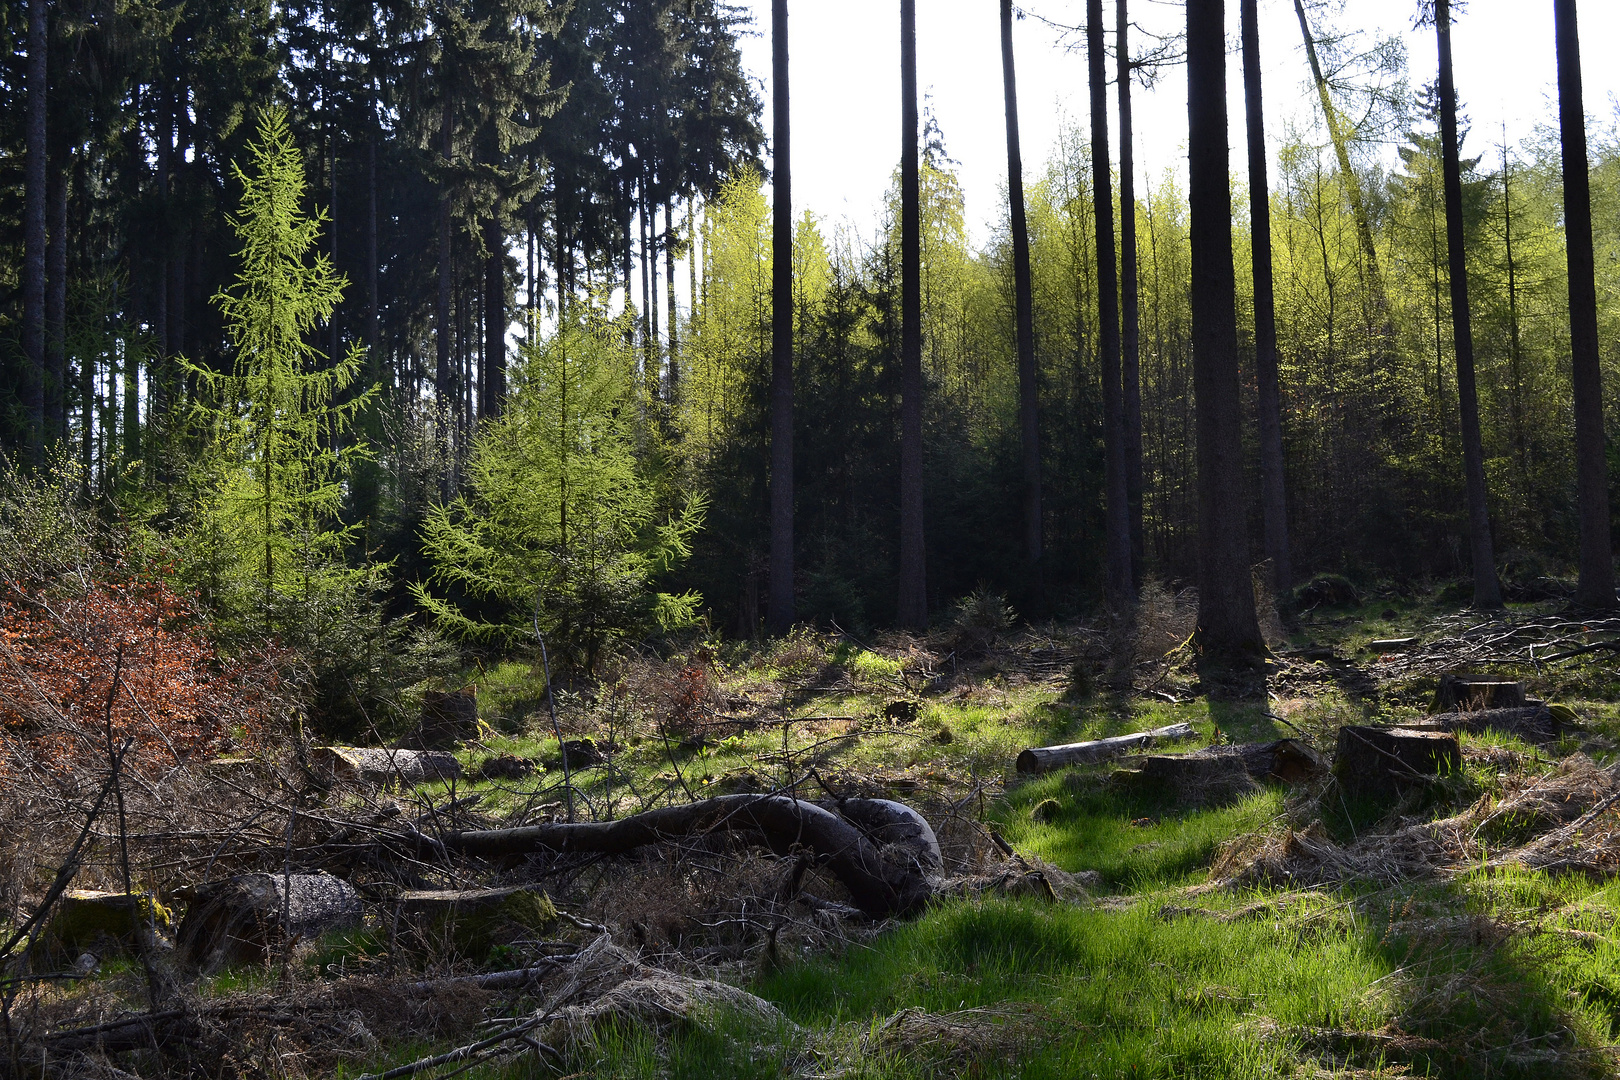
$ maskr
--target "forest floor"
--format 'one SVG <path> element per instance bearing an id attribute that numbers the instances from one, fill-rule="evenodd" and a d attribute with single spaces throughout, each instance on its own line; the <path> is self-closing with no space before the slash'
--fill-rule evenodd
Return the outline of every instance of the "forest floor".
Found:
<path id="1" fill-rule="evenodd" d="M 950 882 L 916 918 L 871 922 L 840 901 L 838 884 L 792 854 L 778 857 L 734 840 L 661 845 L 630 858 L 539 861 L 478 880 L 541 882 L 567 918 L 535 936 L 407 950 L 383 917 L 305 948 L 296 964 L 224 971 L 196 984 L 199 1002 L 347 1001 L 345 1020 L 239 1027 L 234 1072 L 267 1075 L 417 1075 L 623 1077 L 917 1077 L 1604 1076 L 1620 1068 L 1620 776 L 1620 677 L 1607 642 L 1615 626 L 1568 621 L 1551 601 L 1488 617 L 1409 599 L 1305 611 L 1287 635 L 1276 628 L 1265 699 L 1221 701 L 1202 694 L 1185 642 L 1192 615 L 1186 600 L 1154 592 L 1130 635 L 1090 626 L 975 629 L 973 613 L 929 638 L 800 632 L 778 642 L 699 647 L 675 658 L 634 660 L 596 692 L 559 695 L 555 725 L 577 746 L 569 774 L 577 815 L 604 818 L 709 794 L 788 791 L 806 798 L 862 794 L 908 802 L 938 832 Z M 1328 756 L 1342 724 L 1394 724 L 1423 714 L 1442 673 L 1512 673 L 1536 696 L 1568 706 L 1577 720 L 1554 745 L 1463 733 L 1463 769 L 1391 806 L 1346 801 L 1330 779 L 1201 794 L 1136 783 L 1131 757 L 1029 778 L 1013 770 L 1019 750 L 1191 722 L 1199 745 L 1301 739 Z M 527 778 L 444 781 L 361 801 L 429 809 L 440 827 L 489 828 L 559 819 L 567 811 L 553 719 L 531 664 L 512 661 L 477 671 L 481 735 L 457 750 L 470 776 L 493 757 L 538 768 Z M 607 993 L 585 1008 L 556 1011 L 612 966 L 654 988 L 654 1006 Z M 426 1068 L 412 1065 L 540 1015 L 543 1051 L 513 1039 Z M 61 995 L 132 999 L 140 992 L 132 959 Z M 477 988 L 465 975 L 548 962 L 557 972 L 506 992 Z M 152 1076 L 161 1055 L 135 1050 L 117 1066 Z M 1415 647 L 1379 656 L 1371 641 L 1411 636 Z M 431 1002 L 399 1005 L 434 978 Z M 374 999 L 356 1005 L 350 982 Z"/>

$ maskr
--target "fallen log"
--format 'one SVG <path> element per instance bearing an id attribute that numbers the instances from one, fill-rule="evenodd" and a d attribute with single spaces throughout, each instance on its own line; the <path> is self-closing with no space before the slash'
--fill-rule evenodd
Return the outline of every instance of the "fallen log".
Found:
<path id="1" fill-rule="evenodd" d="M 384 787 L 397 783 L 414 784 L 434 779 L 458 779 L 463 775 L 459 761 L 449 752 L 338 746 L 314 747 L 310 752 L 311 766 L 336 780 L 349 780 Z"/>
<path id="2" fill-rule="evenodd" d="M 779 856 L 802 847 L 816 856 L 850 893 L 857 907 L 873 919 L 914 913 L 929 899 L 933 888 L 920 865 L 922 857 L 890 860 L 856 823 L 814 803 L 778 795 L 738 795 L 720 796 L 683 805 L 654 809 L 611 822 L 553 823 L 507 829 L 452 832 L 435 840 L 417 833 L 419 845 L 488 859 L 548 852 L 563 854 L 624 854 L 645 846 L 722 832 L 756 833 Z M 895 829 L 901 816 L 884 809 L 889 816 L 885 829 Z M 864 807 L 850 817 L 877 816 L 880 810 Z"/>
<path id="3" fill-rule="evenodd" d="M 1491 730 L 1520 737 L 1527 741 L 1540 743 L 1555 742 L 1562 735 L 1562 725 L 1556 713 L 1543 703 L 1519 708 L 1497 708 L 1465 712 L 1449 712 L 1428 716 L 1421 720 L 1403 725 L 1411 730 L 1478 733 Z"/>
<path id="4" fill-rule="evenodd" d="M 1461 767 L 1461 753 L 1455 734 L 1402 728 L 1385 728 L 1366 726 L 1345 726 L 1339 730 L 1333 772 L 1343 791 L 1352 796 L 1382 798 L 1396 797 L 1414 785 L 1425 783 Z"/>
<path id="5" fill-rule="evenodd" d="M 1212 746 L 1188 753 L 1146 755 L 1140 762 L 1142 780 L 1166 785 L 1186 798 L 1195 799 L 1241 794 L 1254 789 L 1258 782 L 1276 781 L 1293 784 L 1310 779 L 1324 771 L 1325 765 L 1319 756 L 1306 745 L 1290 738 L 1269 743 Z"/>
<path id="6" fill-rule="evenodd" d="M 1069 766 L 1099 762 L 1133 749 L 1143 748 L 1165 742 L 1193 738 L 1197 734 L 1190 723 L 1180 723 L 1143 732 L 1084 742 L 1026 749 L 1021 752 L 1016 760 L 1016 771 L 1027 774 L 1042 773 Z"/>

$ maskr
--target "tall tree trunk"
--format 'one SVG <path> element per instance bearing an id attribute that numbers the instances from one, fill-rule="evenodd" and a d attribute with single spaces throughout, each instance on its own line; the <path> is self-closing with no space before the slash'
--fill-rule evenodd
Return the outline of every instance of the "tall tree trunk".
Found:
<path id="1" fill-rule="evenodd" d="M 1134 168 L 1134 135 L 1131 86 L 1133 69 L 1129 52 L 1128 0 L 1117 0 L 1116 18 L 1118 95 L 1120 124 L 1120 241 L 1122 350 L 1121 357 L 1125 467 L 1133 578 L 1133 585 L 1140 585 L 1145 563 L 1145 541 L 1143 525 L 1144 476 L 1140 360 L 1140 331 L 1137 232 Z"/>
<path id="2" fill-rule="evenodd" d="M 1450 30 L 1449 0 L 1436 0 L 1434 15 L 1438 41 L 1444 183 L 1452 316 L 1473 571 L 1475 607 L 1496 610 L 1503 606 L 1493 555 L 1475 377 L 1464 233 L 1456 105 Z"/>
<path id="3" fill-rule="evenodd" d="M 1321 66 L 1315 39 L 1301 0 L 1293 0 L 1313 80 L 1350 201 L 1359 243 L 1368 267 L 1368 279 L 1377 304 L 1382 308 L 1386 307 L 1380 267 L 1365 198 L 1358 175 L 1352 166 L 1349 148 L 1350 134 L 1332 101 L 1330 89 Z"/>
<path id="4" fill-rule="evenodd" d="M 1031 577 L 1031 596 L 1042 597 L 1043 516 L 1039 430 L 1039 386 L 1034 339 L 1031 262 L 1023 181 L 1013 36 L 1011 0 L 1000 0 L 1000 20 L 1011 227 L 1014 262 L 1015 327 L 1020 398 L 1019 407 L 1023 474 L 1024 546 Z"/>
<path id="5" fill-rule="evenodd" d="M 376 383 L 383 377 L 380 349 L 380 279 L 378 237 L 377 143 L 381 133 L 374 128 L 368 140 L 367 181 L 368 196 L 366 234 L 367 294 L 368 302 L 367 331 L 366 337 L 368 370 L 371 382 Z"/>
<path id="6" fill-rule="evenodd" d="M 167 80 L 158 95 L 156 130 L 153 135 L 156 146 L 156 186 L 160 203 L 153 327 L 155 336 L 156 354 L 151 361 L 149 376 L 158 410 L 162 410 L 166 404 L 167 382 L 165 375 L 166 359 L 169 354 L 168 321 L 168 263 L 172 255 L 172 240 L 170 236 L 173 95 L 169 84 Z"/>
<path id="7" fill-rule="evenodd" d="M 678 309 L 675 279 L 677 235 L 673 217 L 675 197 L 672 191 L 666 198 L 664 204 L 665 234 L 665 281 L 666 291 L 667 363 L 666 400 L 671 406 L 676 402 L 675 393 L 679 377 L 679 344 Z"/>
<path id="8" fill-rule="evenodd" d="M 795 616 L 794 577 L 794 504 L 793 447 L 794 387 L 793 214 L 791 198 L 791 154 L 789 52 L 787 0 L 772 0 L 772 45 L 773 151 L 771 452 L 770 478 L 771 528 L 767 633 L 782 634 L 792 626 Z"/>
<path id="9" fill-rule="evenodd" d="M 643 349 L 642 374 L 643 385 L 647 387 L 656 376 L 656 353 L 655 330 L 651 314 L 652 296 L 648 213 L 647 174 L 644 166 L 637 192 L 637 216 L 640 246 L 641 312 L 641 328 Z"/>
<path id="10" fill-rule="evenodd" d="M 502 414 L 506 395 L 506 334 L 508 321 L 506 308 L 505 251 L 506 237 L 498 219 L 492 215 L 484 221 L 484 240 L 487 251 L 484 279 L 484 343 L 482 373 L 484 416 L 495 417 Z"/>
<path id="11" fill-rule="evenodd" d="M 452 314 L 451 310 L 453 274 L 452 251 L 452 229 L 449 178 L 447 174 L 438 193 L 437 215 L 438 237 L 438 275 L 435 312 L 436 344 L 435 395 L 447 423 L 453 419 L 451 358 Z M 441 118 L 440 141 L 441 166 L 448 175 L 452 154 L 452 111 L 447 102 Z"/>
<path id="12" fill-rule="evenodd" d="M 1120 377 L 1120 343 L 1117 262 L 1109 152 L 1106 60 L 1103 41 L 1102 0 L 1087 0 L 1087 33 L 1090 90 L 1093 199 L 1097 247 L 1099 332 L 1098 346 L 1104 414 L 1105 487 L 1105 588 L 1111 608 L 1124 611 L 1134 594 L 1125 461 L 1123 401 Z"/>
<path id="13" fill-rule="evenodd" d="M 25 126 L 23 314 L 22 338 L 24 371 L 22 394 L 27 428 L 23 442 L 35 464 L 43 462 L 45 427 L 45 337 L 47 214 L 46 174 L 47 61 L 46 0 L 28 0 L 27 60 L 26 73 L 27 98 Z"/>
<path id="14" fill-rule="evenodd" d="M 1580 566 L 1576 602 L 1585 608 L 1608 609 L 1616 606 L 1603 414 L 1589 173 L 1576 0 L 1554 0 L 1556 27 L 1567 263 L 1568 267 L 1577 468 L 1580 521 Z"/>
<path id="15" fill-rule="evenodd" d="M 904 628 L 921 631 L 927 626 L 926 558 L 924 525 L 922 396 L 923 392 L 920 284 L 921 256 L 915 0 L 901 0 L 902 164 L 902 209 L 901 234 L 902 264 L 900 550 L 898 622 Z"/>
<path id="16" fill-rule="evenodd" d="M 1255 333 L 1259 445 L 1265 549 L 1271 570 L 1271 587 L 1279 601 L 1285 603 L 1293 584 L 1286 511 L 1285 483 L 1276 328 L 1275 324 L 1271 222 L 1263 110 L 1263 93 L 1258 30 L 1257 0 L 1241 0 L 1242 41 L 1247 132 Z"/>
<path id="17" fill-rule="evenodd" d="M 46 252 L 46 388 L 45 417 L 47 442 L 66 440 L 68 433 L 68 373 L 66 353 L 67 241 L 69 174 L 66 160 L 56 161 L 47 182 L 47 196 L 49 224 Z"/>
<path id="18" fill-rule="evenodd" d="M 1241 434 L 1241 401 L 1237 348 L 1226 90 L 1224 0 L 1189 0 L 1187 10 L 1191 296 L 1199 530 L 1199 604 L 1197 638 L 1201 657 L 1216 666 L 1252 666 L 1265 651 L 1256 615 L 1248 558 Z"/>

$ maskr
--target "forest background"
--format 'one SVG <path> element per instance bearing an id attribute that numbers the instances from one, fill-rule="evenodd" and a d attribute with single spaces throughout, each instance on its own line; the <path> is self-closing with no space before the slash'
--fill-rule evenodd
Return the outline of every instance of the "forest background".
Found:
<path id="1" fill-rule="evenodd" d="M 432 666 L 427 622 L 489 644 L 611 613 L 563 643 L 563 662 L 589 667 L 608 644 L 687 624 L 750 637 L 768 620 L 772 249 L 759 90 L 740 65 L 741 11 L 713 0 L 437 3 L 240 5 L 29 1 L 5 6 L 0 121 L 0 357 L 6 366 L 0 438 L 128 529 L 143 560 L 174 567 L 226 636 L 271 633 L 316 657 L 333 714 L 403 674 L 378 670 L 379 652 Z M 1296 582 L 1327 571 L 1398 589 L 1433 589 L 1469 575 L 1435 89 L 1408 69 L 1400 42 L 1351 36 L 1332 7 L 1302 6 L 1329 74 L 1327 101 L 1347 123 L 1339 146 L 1303 130 L 1279 133 L 1271 200 L 1286 481 Z M 1091 132 L 1069 123 L 1049 159 L 1026 165 L 1040 412 L 1044 558 L 1036 575 L 1024 555 L 1011 240 L 1005 228 L 974 245 L 948 135 L 930 115 L 922 136 L 924 475 L 929 606 L 938 613 L 968 594 L 1001 593 L 1027 618 L 1078 616 L 1102 602 L 1104 442 Z M 801 217 L 793 240 L 797 618 L 859 631 L 896 622 L 900 451 L 900 206 L 897 186 L 874 236 Z M 1550 129 L 1511 145 L 1474 130 L 1464 146 L 1465 225 L 1492 524 L 1509 597 L 1540 595 L 1570 573 L 1577 531 L 1559 147 Z M 1141 399 L 1140 577 L 1189 583 L 1197 562 L 1189 218 L 1185 188 L 1174 172 L 1135 179 Z M 308 228 L 294 256 L 327 290 L 298 331 L 281 398 L 249 363 L 228 297 L 247 288 L 244 193 L 265 166 L 265 121 L 277 107 L 302 186 L 286 229 Z M 1620 138 L 1602 123 L 1592 139 L 1592 182 L 1609 445 L 1615 446 L 1620 264 Z M 42 175 L 48 240 L 36 265 L 26 257 L 30 64 L 44 54 L 48 79 Z M 1241 213 L 1235 225 L 1240 335 L 1252 358 L 1250 236 Z M 23 316 L 31 286 L 43 292 L 44 330 L 35 365 Z M 1176 44 L 1141 41 L 1138 79 L 1175 60 Z M 305 470 L 279 488 L 268 479 L 281 451 Z M 1246 416 L 1255 416 L 1253 363 L 1245 358 Z M 37 9 L 47 52 L 26 48 Z M 1245 511 L 1261 551 L 1258 497 Z"/>

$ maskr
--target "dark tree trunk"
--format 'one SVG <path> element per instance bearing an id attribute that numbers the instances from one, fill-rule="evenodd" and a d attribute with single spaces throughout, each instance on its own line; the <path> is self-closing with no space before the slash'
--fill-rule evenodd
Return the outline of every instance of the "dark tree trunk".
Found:
<path id="1" fill-rule="evenodd" d="M 380 281 L 378 243 L 377 143 L 381 133 L 374 129 L 368 142 L 367 176 L 368 198 L 366 243 L 368 314 L 366 339 L 368 368 L 373 383 L 382 378 L 382 358 L 380 352 Z"/>
<path id="2" fill-rule="evenodd" d="M 66 355 L 67 239 L 69 176 L 66 159 L 55 162 L 47 183 L 49 230 L 46 251 L 46 387 L 45 418 L 47 443 L 67 439 L 68 390 L 69 378 Z"/>
<path id="3" fill-rule="evenodd" d="M 1483 609 L 1497 609 L 1503 606 L 1494 560 L 1488 511 L 1483 448 L 1477 401 L 1465 248 L 1457 121 L 1450 32 L 1449 0 L 1436 0 L 1435 15 L 1438 42 L 1444 184 L 1452 314 L 1474 584 L 1474 606 Z"/>
<path id="4" fill-rule="evenodd" d="M 927 626 L 926 564 L 923 489 L 923 454 L 920 272 L 920 212 L 915 0 L 901 0 L 902 149 L 901 214 L 902 281 L 900 548 L 898 623 L 904 628 L 921 631 Z"/>
<path id="5" fill-rule="evenodd" d="M 45 336 L 47 216 L 46 163 L 47 71 L 46 0 L 29 0 L 28 12 L 26 84 L 27 92 L 25 127 L 23 314 L 22 339 L 24 365 L 22 395 L 26 427 L 24 442 L 34 463 L 42 462 L 45 428 Z"/>
<path id="6" fill-rule="evenodd" d="M 678 310 L 675 279 L 677 235 L 673 217 L 674 195 L 672 191 L 664 201 L 665 237 L 664 249 L 665 257 L 665 285 L 667 349 L 666 400 L 672 407 L 675 402 L 675 391 L 678 380 L 679 344 Z"/>
<path id="7" fill-rule="evenodd" d="M 1187 53 L 1189 109 L 1189 197 L 1191 257 L 1191 301 L 1199 512 L 1199 604 L 1197 638 L 1200 654 L 1216 666 L 1251 666 L 1262 656 L 1265 646 L 1258 627 L 1248 558 L 1241 434 L 1241 403 L 1237 350 L 1226 91 L 1224 0 L 1189 0 L 1187 11 Z"/>
<path id="8" fill-rule="evenodd" d="M 1272 270 L 1271 222 L 1263 113 L 1263 95 L 1256 0 L 1241 0 L 1242 40 L 1247 131 L 1254 306 L 1259 446 L 1265 549 L 1271 568 L 1271 586 L 1279 601 L 1285 603 L 1293 584 L 1287 524 L 1279 378 Z"/>
<path id="9" fill-rule="evenodd" d="M 795 616 L 794 577 L 794 459 L 793 428 L 794 406 L 793 213 L 791 201 L 791 162 L 789 56 L 787 0 L 772 0 L 772 24 L 773 166 L 771 456 L 770 472 L 771 534 L 767 632 L 780 635 L 792 626 Z"/>
<path id="10" fill-rule="evenodd" d="M 1610 512 L 1605 450 L 1589 172 L 1576 0 L 1554 0 L 1557 46 L 1567 263 L 1568 267 L 1577 469 L 1580 518 L 1580 567 L 1576 602 L 1586 608 L 1605 609 L 1616 607 L 1616 588 L 1610 532 Z"/>
<path id="11" fill-rule="evenodd" d="M 484 239 L 487 252 L 484 279 L 484 351 L 482 368 L 483 414 L 490 417 L 502 415 L 506 393 L 506 334 L 507 326 L 505 264 L 506 235 L 493 215 L 484 222 Z"/>
<path id="12" fill-rule="evenodd" d="M 648 215 L 647 174 L 643 166 L 637 197 L 639 238 L 640 244 L 640 271 L 642 304 L 641 309 L 641 326 L 643 350 L 643 368 L 642 377 L 644 385 L 650 385 L 656 374 L 656 351 L 655 328 L 651 315 L 652 295 Z"/>
<path id="13" fill-rule="evenodd" d="M 1144 479 L 1140 355 L 1139 301 L 1136 206 L 1134 192 L 1134 135 L 1131 90 L 1132 66 L 1129 53 L 1128 0 L 1117 0 L 1118 91 L 1120 126 L 1120 241 L 1122 350 L 1121 359 L 1126 487 L 1129 516 L 1133 586 L 1141 583 L 1145 560 L 1145 540 L 1143 522 Z"/>
<path id="14" fill-rule="evenodd" d="M 1012 0 L 1000 0 L 1000 18 L 1011 228 L 1014 262 L 1014 292 L 1020 404 L 1020 422 L 1024 491 L 1023 495 L 1025 555 L 1031 570 L 1031 595 L 1041 596 L 1043 533 L 1041 466 L 1039 438 L 1039 387 L 1034 338 L 1031 263 L 1024 194 L 1012 28 Z"/>
<path id="15" fill-rule="evenodd" d="M 1108 139 L 1108 117 L 1106 61 L 1103 38 L 1102 0 L 1087 0 L 1087 33 L 1090 91 L 1093 194 L 1097 246 L 1099 335 L 1098 346 L 1104 414 L 1105 486 L 1105 589 L 1111 607 L 1123 611 L 1134 594 L 1125 461 L 1123 400 L 1120 376 L 1120 346 L 1117 256 Z"/>
<path id="16" fill-rule="evenodd" d="M 445 421 L 453 419 L 451 367 L 452 231 L 449 181 L 447 176 L 439 195 L 437 208 L 438 222 L 438 273 L 435 314 L 436 346 L 435 394 L 437 403 L 445 412 Z M 448 171 L 451 161 L 452 116 L 448 103 L 441 118 L 440 139 L 441 166 Z"/>

